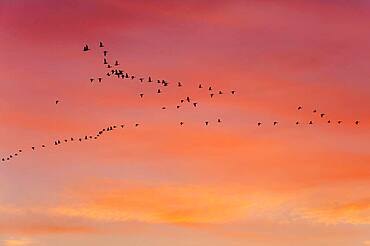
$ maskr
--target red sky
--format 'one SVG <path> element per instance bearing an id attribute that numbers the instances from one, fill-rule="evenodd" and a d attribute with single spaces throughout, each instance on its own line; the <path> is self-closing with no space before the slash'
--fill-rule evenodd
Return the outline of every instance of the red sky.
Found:
<path id="1" fill-rule="evenodd" d="M 366 1 L 281 1 L 130 1 L 108 0 L 77 1 L 3 0 L 0 5 L 0 155 L 5 156 L 25 148 L 23 155 L 0 167 L 0 245 L 8 246 L 23 245 L 175 245 L 257 246 L 314 245 L 370 245 L 370 69 L 370 4 Z M 155 94 L 157 86 L 104 77 L 103 83 L 90 83 L 89 78 L 104 75 L 101 50 L 96 46 L 103 40 L 111 61 L 119 60 L 122 68 L 138 76 L 149 76 L 183 84 L 182 88 L 170 88 L 160 95 Z M 123 123 L 126 127 L 96 141 L 51 146 L 55 139 L 83 136 L 103 127 Z M 189 94 L 200 103 L 198 109 L 188 106 L 176 110 L 177 100 Z M 211 100 L 206 91 L 197 89 L 199 83 L 226 93 Z M 31 152 L 30 146 L 48 144 L 47 149 Z M 326 124 L 327 119 L 344 121 L 342 125 Z M 327 113 L 324 119 L 312 113 L 313 109 Z M 86 54 L 81 51 L 84 44 L 89 44 L 92 50 Z M 279 121 L 278 127 L 271 126 L 274 120 Z M 234 89 L 238 92 L 233 97 L 229 92 Z M 303 106 L 303 111 L 297 111 L 298 104 Z M 217 118 L 222 118 L 222 124 L 216 124 Z M 294 124 L 297 120 L 305 124 L 298 126 Z M 142 91 L 145 95 L 142 100 L 138 96 Z M 315 123 L 311 127 L 306 124 L 311 120 Z M 211 121 L 206 128 L 203 121 Z M 138 121 L 141 127 L 132 127 Z"/>

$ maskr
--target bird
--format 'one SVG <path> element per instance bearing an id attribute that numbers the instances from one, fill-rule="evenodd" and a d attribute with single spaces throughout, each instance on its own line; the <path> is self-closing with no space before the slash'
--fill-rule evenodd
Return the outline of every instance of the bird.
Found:
<path id="1" fill-rule="evenodd" d="M 178 87 L 181 87 L 182 85 L 179 81 L 178 83 Z"/>
<path id="2" fill-rule="evenodd" d="M 331 120 L 328 120 L 327 123 L 331 123 Z"/>
<path id="3" fill-rule="evenodd" d="M 108 52 L 109 51 L 104 50 L 106 51 L 103 51 L 104 56 L 106 56 Z"/>
<path id="4" fill-rule="evenodd" d="M 233 94 L 237 93 L 233 90 L 231 92 L 231 94 L 235 95 Z"/>
<path id="5" fill-rule="evenodd" d="M 317 112 L 316 108 L 314 111 L 313 109 L 313 113 L 316 113 Z"/>
<path id="6" fill-rule="evenodd" d="M 19 153 L 23 152 L 21 151 L 23 150 L 18 150 Z"/>
<path id="7" fill-rule="evenodd" d="M 31 147 L 33 151 L 34 149 L 35 151 L 35 147 Z"/>
<path id="8" fill-rule="evenodd" d="M 90 81 L 93 82 L 95 80 L 92 78 L 90 78 Z"/>
<path id="9" fill-rule="evenodd" d="M 105 75 L 110 76 L 111 76 L 111 74 L 109 72 Z"/>
<path id="10" fill-rule="evenodd" d="M 148 77 L 148 82 L 153 82 L 151 78 L 151 76 Z"/>
<path id="11" fill-rule="evenodd" d="M 278 124 L 277 120 L 276 122 L 275 120 L 273 123 L 274 126 Z"/>
<path id="12" fill-rule="evenodd" d="M 199 84 L 198 88 L 201 88 L 199 89 L 203 88 L 201 84 Z"/>
<path id="13" fill-rule="evenodd" d="M 74 138 L 72 136 L 70 140 L 73 141 L 74 141 Z"/>
<path id="14" fill-rule="evenodd" d="M 181 108 L 179 107 L 181 106 L 177 105 L 177 109 Z"/>
<path id="15" fill-rule="evenodd" d="M 80 143 L 82 140 L 82 138 L 79 138 Z"/>
<path id="16" fill-rule="evenodd" d="M 339 119 L 338 124 L 341 124 L 343 122 L 340 120 Z"/>
<path id="17" fill-rule="evenodd" d="M 101 41 L 99 44 L 99 47 L 104 47 L 103 43 Z"/>
<path id="18" fill-rule="evenodd" d="M 107 65 L 108 63 L 105 57 L 104 59 L 104 65 Z"/>
<path id="19" fill-rule="evenodd" d="M 139 78 L 140 81 L 143 82 L 144 78 Z"/>
<path id="20" fill-rule="evenodd" d="M 45 148 L 45 145 L 42 145 L 42 148 Z"/>
<path id="21" fill-rule="evenodd" d="M 131 77 L 132 81 L 135 77 L 133 74 Z"/>
<path id="22" fill-rule="evenodd" d="M 122 128 L 125 126 L 122 124 L 121 127 Z"/>
<path id="23" fill-rule="evenodd" d="M 58 104 L 59 102 L 59 100 L 57 100 L 56 99 L 55 104 Z"/>
<path id="24" fill-rule="evenodd" d="M 311 121 L 309 121 L 309 124 L 312 125 L 314 123 Z"/>
<path id="25" fill-rule="evenodd" d="M 210 95 L 211 99 L 214 95 L 212 92 Z"/>
<path id="26" fill-rule="evenodd" d="M 258 122 L 257 125 L 259 126 L 263 123 L 260 122 Z"/>
<path id="27" fill-rule="evenodd" d="M 184 103 L 184 99 L 181 99 L 180 102 L 183 103 Z"/>
<path id="28" fill-rule="evenodd" d="M 87 44 L 86 44 L 83 49 L 84 52 L 85 50 L 85 52 L 90 50 Z"/>
<path id="29" fill-rule="evenodd" d="M 211 91 L 212 89 L 212 87 L 209 87 L 208 90 Z"/>
<path id="30" fill-rule="evenodd" d="M 219 91 L 220 96 L 222 94 L 224 93 L 221 91 Z"/>
<path id="31" fill-rule="evenodd" d="M 302 110 L 302 106 L 300 106 L 299 105 L 298 110 Z"/>
<path id="32" fill-rule="evenodd" d="M 216 120 L 219 122 L 217 123 L 221 123 L 221 119 Z"/>
<path id="33" fill-rule="evenodd" d="M 359 125 L 359 121 L 358 120 L 354 122 L 356 123 L 354 124 Z"/>
<path id="34" fill-rule="evenodd" d="M 118 66 L 119 64 L 117 60 L 116 59 L 115 66 Z"/>
<path id="35" fill-rule="evenodd" d="M 300 123 L 297 121 L 296 124 L 297 125 Z"/>
<path id="36" fill-rule="evenodd" d="M 322 118 L 326 115 L 323 113 L 320 114 L 321 118 Z"/>
<path id="37" fill-rule="evenodd" d="M 196 107 L 197 105 L 197 103 L 193 103 L 193 106 Z"/>
<path id="38" fill-rule="evenodd" d="M 102 78 L 98 78 L 98 81 L 101 82 L 102 80 Z"/>
<path id="39" fill-rule="evenodd" d="M 162 110 L 165 110 L 166 108 L 167 107 L 162 107 Z"/>
<path id="40" fill-rule="evenodd" d="M 144 94 L 142 93 L 141 93 L 140 96 L 142 99 Z"/>
<path id="41" fill-rule="evenodd" d="M 185 122 L 180 122 L 180 125 L 183 125 L 184 123 Z"/>
<path id="42" fill-rule="evenodd" d="M 137 123 L 136 122 L 135 127 L 138 127 L 140 125 Z"/>
<path id="43" fill-rule="evenodd" d="M 207 121 L 206 120 L 205 125 L 208 126 L 209 122 Z"/>
<path id="44" fill-rule="evenodd" d="M 157 93 L 161 93 L 161 90 L 159 89 L 158 88 Z"/>
<path id="45" fill-rule="evenodd" d="M 190 101 L 190 97 L 187 97 L 186 99 L 189 103 Z"/>

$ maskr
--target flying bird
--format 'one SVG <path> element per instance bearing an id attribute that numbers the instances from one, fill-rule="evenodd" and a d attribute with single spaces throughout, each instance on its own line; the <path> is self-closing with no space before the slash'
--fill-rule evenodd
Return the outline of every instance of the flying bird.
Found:
<path id="1" fill-rule="evenodd" d="M 277 120 L 276 122 L 275 120 L 273 123 L 274 126 L 278 124 Z"/>
<path id="2" fill-rule="evenodd" d="M 108 52 L 109 51 L 104 50 L 106 51 L 103 51 L 104 56 L 106 56 Z"/>
<path id="3" fill-rule="evenodd" d="M 85 50 L 85 52 L 90 50 L 87 44 L 86 44 L 83 49 L 84 52 Z"/>
<path id="4" fill-rule="evenodd" d="M 141 93 L 140 96 L 142 99 L 144 94 L 142 93 Z"/>
<path id="5" fill-rule="evenodd" d="M 206 120 L 205 125 L 208 126 L 209 122 L 207 121 Z"/>
<path id="6" fill-rule="evenodd" d="M 302 106 L 300 106 L 299 105 L 298 110 L 302 110 Z"/>
<path id="7" fill-rule="evenodd" d="M 322 118 L 326 115 L 323 113 L 320 114 L 321 118 Z"/>
<path id="8" fill-rule="evenodd" d="M 101 41 L 99 44 L 99 47 L 104 47 L 103 43 Z"/>
<path id="9" fill-rule="evenodd" d="M 98 78 L 98 81 L 101 82 L 102 80 L 102 78 Z"/>
<path id="10" fill-rule="evenodd" d="M 259 126 L 263 123 L 260 122 L 258 122 L 257 125 Z"/>
<path id="11" fill-rule="evenodd" d="M 56 99 L 55 104 L 58 104 L 59 102 L 59 100 L 57 100 Z"/>
<path id="12" fill-rule="evenodd" d="M 234 89 L 232 92 L 231 90 L 231 94 L 233 94 L 234 96 L 235 92 Z"/>
<path id="13" fill-rule="evenodd" d="M 199 89 L 203 88 L 201 84 L 200 83 L 198 88 L 201 88 Z"/>
<path id="14" fill-rule="evenodd" d="M 358 125 L 359 125 L 359 121 L 355 121 L 355 124 Z"/>

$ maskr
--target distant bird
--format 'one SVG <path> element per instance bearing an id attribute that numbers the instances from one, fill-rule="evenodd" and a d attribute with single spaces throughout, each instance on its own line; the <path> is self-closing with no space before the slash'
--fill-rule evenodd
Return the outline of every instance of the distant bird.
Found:
<path id="1" fill-rule="evenodd" d="M 107 65 L 108 63 L 105 57 L 104 59 L 104 65 Z"/>
<path id="2" fill-rule="evenodd" d="M 209 122 L 207 121 L 206 120 L 205 125 L 208 126 Z"/>
<path id="3" fill-rule="evenodd" d="M 274 126 L 278 124 L 277 120 L 276 122 L 275 120 L 273 123 Z"/>
<path id="4" fill-rule="evenodd" d="M 340 120 L 339 119 L 338 124 L 341 124 L 343 122 Z"/>
<path id="5" fill-rule="evenodd" d="M 105 75 L 110 76 L 111 76 L 111 74 L 109 72 Z"/>
<path id="6" fill-rule="evenodd" d="M 235 95 L 233 94 L 237 93 L 233 90 L 231 92 L 231 94 Z"/>
<path id="7" fill-rule="evenodd" d="M 82 138 L 79 138 L 80 143 L 82 140 Z"/>
<path id="8" fill-rule="evenodd" d="M 185 122 L 180 122 L 180 125 L 183 125 L 184 123 Z"/>
<path id="9" fill-rule="evenodd" d="M 140 125 L 137 123 L 136 122 L 135 127 L 138 127 Z"/>
<path id="10" fill-rule="evenodd" d="M 355 124 L 358 125 L 359 125 L 359 121 L 355 121 Z"/>
<path id="11" fill-rule="evenodd" d="M 181 87 L 182 85 L 179 81 L 178 83 L 178 87 Z"/>
<path id="12" fill-rule="evenodd" d="M 104 56 L 106 56 L 108 52 L 109 51 L 103 51 Z"/>
<path id="13" fill-rule="evenodd" d="M 190 97 L 187 97 L 186 99 L 189 103 L 190 101 Z"/>
<path id="14" fill-rule="evenodd" d="M 93 82 L 95 80 L 92 78 L 90 78 L 90 81 Z"/>
<path id="15" fill-rule="evenodd" d="M 331 123 L 331 120 L 328 120 L 327 123 Z"/>
<path id="16" fill-rule="evenodd" d="M 313 113 L 316 113 L 317 112 L 316 108 L 314 111 L 313 109 Z"/>
<path id="17" fill-rule="evenodd" d="M 300 106 L 299 105 L 298 110 L 302 110 L 302 106 Z"/>
<path id="18" fill-rule="evenodd" d="M 180 102 L 183 103 L 184 103 L 184 99 L 181 99 Z"/>
<path id="19" fill-rule="evenodd" d="M 125 125 L 121 125 L 121 128 L 125 127 L 123 126 Z"/>
<path id="20" fill-rule="evenodd" d="M 177 105 L 177 109 L 181 108 L 179 107 L 181 106 Z"/>
<path id="21" fill-rule="evenodd" d="M 149 75 L 148 82 L 153 82 L 150 76 Z"/>
<path id="22" fill-rule="evenodd" d="M 42 148 L 45 148 L 45 145 L 42 145 Z M 16 153 L 16 155 L 17 155 L 17 154 Z"/>
<path id="23" fill-rule="evenodd" d="M 214 94 L 212 93 L 211 92 L 210 97 L 213 98 Z"/>
<path id="24" fill-rule="evenodd" d="M 221 123 L 221 119 L 216 120 L 219 122 L 217 123 Z"/>
<path id="25" fill-rule="evenodd" d="M 167 109 L 165 108 L 167 107 L 162 107 L 163 110 Z"/>
<path id="26" fill-rule="evenodd" d="M 222 94 L 224 93 L 221 91 L 219 91 L 220 96 Z"/>
<path id="27" fill-rule="evenodd" d="M 161 90 L 159 89 L 158 88 L 157 93 L 161 93 Z"/>
<path id="28" fill-rule="evenodd" d="M 258 122 L 257 125 L 259 126 L 263 123 L 260 122 Z"/>
<path id="29" fill-rule="evenodd" d="M 142 99 L 144 94 L 142 93 L 141 93 L 140 96 Z"/>
<path id="30" fill-rule="evenodd" d="M 322 118 L 326 115 L 323 113 L 320 114 L 321 118 Z"/>
<path id="31" fill-rule="evenodd" d="M 19 150 L 17 151 L 21 153 L 22 151 L 23 150 Z"/>
<path id="32" fill-rule="evenodd" d="M 197 105 L 197 103 L 193 103 L 193 106 L 196 107 Z"/>
<path id="33" fill-rule="evenodd" d="M 211 91 L 212 89 L 212 87 L 209 87 L 208 90 Z"/>
<path id="34" fill-rule="evenodd" d="M 297 125 L 300 123 L 297 121 L 296 124 Z"/>
<path id="35" fill-rule="evenodd" d="M 117 60 L 116 59 L 115 66 L 118 66 L 119 64 Z"/>
<path id="36" fill-rule="evenodd" d="M 85 50 L 85 52 L 90 50 L 87 44 L 86 44 L 83 49 L 84 52 Z"/>
<path id="37" fill-rule="evenodd" d="M 101 41 L 99 44 L 99 47 L 104 47 L 103 43 Z"/>
<path id="38" fill-rule="evenodd" d="M 102 80 L 102 78 L 98 78 L 98 81 L 101 82 Z"/>
<path id="39" fill-rule="evenodd" d="M 35 147 L 31 147 L 33 151 L 34 149 L 35 151 Z"/>
<path id="40" fill-rule="evenodd" d="M 201 88 L 199 89 L 203 88 L 201 84 L 200 83 L 198 88 Z"/>
<path id="41" fill-rule="evenodd" d="M 144 78 L 139 78 L 140 81 L 143 82 Z"/>
<path id="42" fill-rule="evenodd" d="M 132 74 L 131 79 L 134 79 L 136 77 L 133 75 Z"/>
<path id="43" fill-rule="evenodd" d="M 15 152 L 14 156 L 18 156 L 17 152 L 16 154 Z"/>
<path id="44" fill-rule="evenodd" d="M 107 68 L 111 68 L 111 64 L 110 66 L 108 63 Z"/>
<path id="45" fill-rule="evenodd" d="M 74 141 L 74 138 L 72 136 L 70 140 L 73 141 Z"/>
<path id="46" fill-rule="evenodd" d="M 58 104 L 59 102 L 59 100 L 57 100 L 56 99 L 55 104 Z"/>
<path id="47" fill-rule="evenodd" d="M 309 124 L 312 125 L 314 123 L 311 121 L 309 121 Z"/>

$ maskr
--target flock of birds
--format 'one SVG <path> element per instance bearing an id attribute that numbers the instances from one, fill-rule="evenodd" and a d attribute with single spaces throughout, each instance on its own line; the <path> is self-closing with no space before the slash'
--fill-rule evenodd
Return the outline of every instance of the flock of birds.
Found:
<path id="1" fill-rule="evenodd" d="M 156 93 L 160 94 L 164 92 L 166 87 L 173 85 L 179 87 L 184 85 L 180 82 L 170 82 L 163 79 L 154 79 L 150 76 L 143 77 L 130 74 L 120 68 L 120 64 L 116 59 L 114 63 L 109 63 L 107 58 L 108 52 L 102 42 L 99 42 L 98 48 L 102 50 L 103 58 L 103 64 L 107 70 L 106 77 L 114 77 L 118 79 L 135 80 L 140 81 L 140 83 L 157 83 L 159 87 L 156 89 Z M 98 139 L 110 132 L 121 128 L 125 128 L 125 124 L 120 124 L 116 125 L 112 125 L 99 130 L 91 135 L 86 135 L 78 137 L 72 137 L 65 139 L 60 139 L 56 140 L 48 146 L 44 144 L 37 146 L 31 146 L 30 150 L 35 151 L 38 149 L 43 149 L 49 146 L 57 146 L 62 144 L 72 142 L 80 142 Z M 227 92 L 222 90 L 216 90 L 211 86 L 206 86 L 200 83 L 196 88 L 207 90 L 211 99 L 218 95 L 222 95 L 228 93 L 231 95 L 235 95 L 237 91 L 233 90 Z M 179 99 L 179 102 L 176 106 L 177 109 L 181 108 L 182 104 L 188 103 L 195 107 L 197 107 L 199 103 L 193 100 L 190 96 Z M 16 157 L 20 156 L 24 150 L 20 149 L 7 157 L 0 158 L 2 162 L 9 161 Z M 91 83 L 97 82 L 100 83 L 103 81 L 103 77 L 89 78 Z M 344 122 L 341 120 L 333 121 L 329 119 L 326 119 L 327 124 L 335 123 L 339 125 Z M 321 119 L 327 118 L 325 113 L 319 113 L 315 108 L 312 112 L 319 115 Z M 307 123 L 296 121 L 295 125 L 305 124 L 312 125 L 315 123 L 311 120 Z M 88 52 L 92 49 L 86 44 L 83 48 L 83 52 Z M 140 99 L 144 98 L 145 94 L 141 92 L 137 95 Z M 276 126 L 280 123 L 274 120 L 271 125 Z M 212 122 L 210 121 L 204 121 L 204 125 L 207 126 Z M 257 127 L 263 126 L 263 122 L 257 122 Z M 299 111 L 303 110 L 303 106 L 298 106 L 297 110 Z M 215 121 L 219 124 L 223 121 L 219 118 Z M 358 125 L 361 124 L 357 119 L 353 124 Z M 179 125 L 182 126 L 186 123 L 180 120 Z M 135 123 L 133 127 L 139 127 L 140 123 Z M 59 104 L 61 100 L 56 100 L 54 104 Z M 162 106 L 161 109 L 166 110 L 167 106 Z"/>

